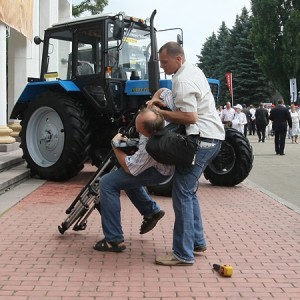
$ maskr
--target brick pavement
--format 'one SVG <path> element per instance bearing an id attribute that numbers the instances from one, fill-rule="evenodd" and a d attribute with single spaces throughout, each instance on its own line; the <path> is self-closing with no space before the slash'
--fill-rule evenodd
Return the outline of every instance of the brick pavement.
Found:
<path id="1" fill-rule="evenodd" d="M 172 229 L 174 217 L 170 198 L 154 197 L 167 213 L 154 230 L 144 235 L 138 234 L 142 218 L 126 197 L 122 194 L 122 209 L 123 227 L 127 249 L 122 253 L 101 253 L 92 249 L 93 244 L 103 236 L 100 227 L 100 219 L 96 211 L 90 218 L 86 231 L 76 232 L 69 230 L 62 236 L 56 228 L 66 217 L 64 211 L 76 196 L 84 184 L 92 174 L 93 168 L 88 166 L 76 177 L 65 183 L 47 182 L 0 217 L 0 300 L 37 300 L 106 299 L 127 300 L 146 299 L 150 300 L 165 299 L 197 300 L 204 299 L 300 299 L 300 215 L 274 200 L 246 182 L 232 188 L 214 187 L 202 179 L 199 192 L 208 246 L 208 250 L 190 267 L 171 267 L 154 265 L 155 256 L 170 253 L 172 242 Z M 234 265 L 234 275 L 230 278 L 222 278 L 211 269 L 213 263 Z"/>

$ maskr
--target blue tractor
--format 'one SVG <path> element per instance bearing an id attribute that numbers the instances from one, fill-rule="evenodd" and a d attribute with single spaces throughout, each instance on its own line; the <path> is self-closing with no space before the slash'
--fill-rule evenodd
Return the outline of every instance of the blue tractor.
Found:
<path id="1" fill-rule="evenodd" d="M 11 119 L 20 119 L 22 128 L 20 134 L 23 156 L 31 170 L 31 174 L 48 180 L 61 181 L 70 179 L 81 171 L 85 162 L 89 161 L 98 167 L 110 150 L 110 141 L 120 128 L 127 126 L 140 107 L 148 100 L 155 91 L 161 87 L 171 88 L 171 80 L 160 78 L 156 33 L 153 23 L 156 12 L 154 10 L 149 21 L 127 16 L 121 13 L 114 15 L 99 15 L 71 20 L 57 24 L 45 30 L 44 38 L 34 37 L 35 44 L 43 44 L 40 78 L 28 78 L 28 83 L 15 105 L 11 115 Z M 213 165 L 207 169 L 206 176 L 213 184 L 224 185 L 236 185 L 249 175 L 252 165 L 252 150 L 248 142 L 234 131 L 230 133 L 230 142 L 224 144 L 223 151 Z M 178 41 L 182 40 L 178 34 Z"/>

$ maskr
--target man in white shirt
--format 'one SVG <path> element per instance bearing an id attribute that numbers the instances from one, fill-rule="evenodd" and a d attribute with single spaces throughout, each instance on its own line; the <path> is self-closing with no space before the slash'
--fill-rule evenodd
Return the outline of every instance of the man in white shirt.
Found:
<path id="1" fill-rule="evenodd" d="M 222 111 L 220 116 L 223 124 L 226 126 L 230 126 L 231 123 L 234 117 L 235 111 L 231 106 L 231 103 L 227 101 L 226 106 Z"/>
<path id="2" fill-rule="evenodd" d="M 198 181 L 202 173 L 211 160 L 217 155 L 221 146 L 221 142 L 225 137 L 224 127 L 216 110 L 215 103 L 211 90 L 206 77 L 198 67 L 186 62 L 183 48 L 178 44 L 174 42 L 169 42 L 160 48 L 159 53 L 160 65 L 168 76 L 174 74 L 172 81 L 172 91 L 175 107 L 174 111 L 162 110 L 159 108 L 167 105 L 161 100 L 159 95 L 148 102 L 148 106 L 155 108 L 161 112 L 166 120 L 173 123 L 185 124 L 186 134 L 198 144 L 198 148 L 196 152 L 194 165 L 185 167 L 180 166 L 176 166 L 173 178 L 172 198 L 175 215 L 175 221 L 173 235 L 173 254 L 165 256 L 156 256 L 156 263 L 169 266 L 192 265 L 195 261 L 194 256 L 206 250 L 206 245 L 199 202 L 197 195 Z"/>
<path id="3" fill-rule="evenodd" d="M 163 217 L 165 213 L 146 191 L 145 186 L 156 185 L 167 181 L 174 172 L 174 166 L 166 165 L 157 162 L 146 152 L 145 148 L 148 138 L 158 130 L 164 127 L 164 118 L 159 112 L 149 109 L 144 109 L 138 115 L 136 119 L 136 129 L 140 134 L 140 138 L 137 152 L 133 155 L 129 156 L 120 149 L 113 146 L 114 153 L 121 167 L 115 171 L 108 173 L 101 177 L 100 182 L 100 202 L 97 208 L 101 214 L 102 227 L 105 238 L 95 244 L 94 249 L 99 251 L 120 252 L 126 249 L 121 223 L 120 191 L 124 190 L 131 201 L 143 217 L 143 221 L 140 231 L 140 235 L 148 232 L 154 228 L 159 220 Z M 125 138 L 121 134 L 117 134 L 113 139 L 112 145 Z"/>

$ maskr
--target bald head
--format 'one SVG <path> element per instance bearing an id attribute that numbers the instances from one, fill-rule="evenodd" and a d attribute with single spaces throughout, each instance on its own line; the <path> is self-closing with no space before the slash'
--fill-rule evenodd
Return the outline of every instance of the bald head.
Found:
<path id="1" fill-rule="evenodd" d="M 160 112 L 153 109 L 147 108 L 143 109 L 142 109 L 136 118 L 136 123 L 135 121 L 137 131 L 145 136 L 149 137 L 153 135 L 156 132 L 164 127 L 164 119 L 161 113 Z"/>

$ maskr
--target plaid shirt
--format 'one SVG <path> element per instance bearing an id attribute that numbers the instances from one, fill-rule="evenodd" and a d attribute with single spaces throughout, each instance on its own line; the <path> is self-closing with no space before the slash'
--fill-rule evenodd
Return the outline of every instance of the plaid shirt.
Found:
<path id="1" fill-rule="evenodd" d="M 125 162 L 131 174 L 135 176 L 139 175 L 141 173 L 147 169 L 151 167 L 153 167 L 158 170 L 157 171 L 163 175 L 168 176 L 173 174 L 174 170 L 174 166 L 161 164 L 154 160 L 148 153 L 145 148 L 148 140 L 149 138 L 146 137 L 142 135 L 140 135 L 138 150 L 131 156 L 127 156 L 125 160 Z"/>

